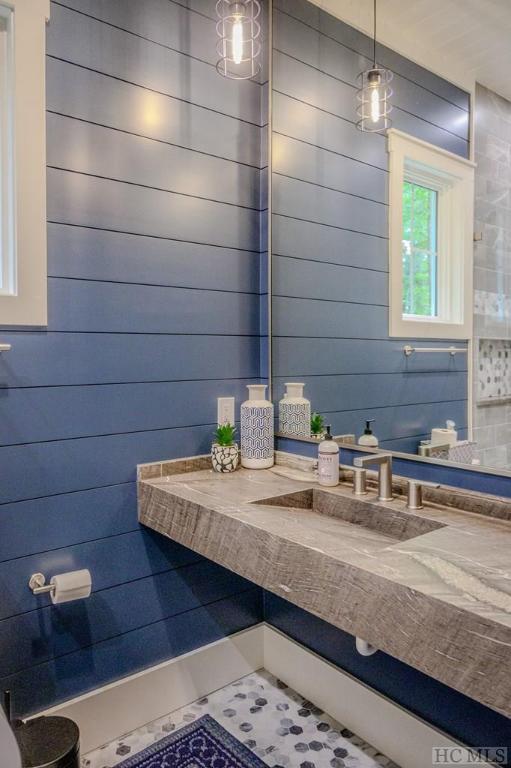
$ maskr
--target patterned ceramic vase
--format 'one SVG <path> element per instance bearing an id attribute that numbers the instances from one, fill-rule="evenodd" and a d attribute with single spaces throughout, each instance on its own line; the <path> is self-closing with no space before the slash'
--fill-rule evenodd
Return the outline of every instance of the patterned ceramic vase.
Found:
<path id="1" fill-rule="evenodd" d="M 272 403 L 265 398 L 266 385 L 248 385 L 249 399 L 241 405 L 241 463 L 244 468 L 259 469 L 271 467 L 274 463 L 274 408 Z"/>
<path id="2" fill-rule="evenodd" d="M 310 437 L 311 407 L 310 401 L 303 397 L 303 390 L 305 385 L 302 383 L 286 383 L 286 393 L 279 403 L 279 431 L 284 434 L 291 435 L 298 437 Z"/>
<path id="3" fill-rule="evenodd" d="M 229 446 L 222 446 L 217 443 L 213 443 L 211 451 L 212 464 L 215 471 L 223 473 L 233 472 L 237 469 L 239 460 L 239 446 L 235 443 Z"/>

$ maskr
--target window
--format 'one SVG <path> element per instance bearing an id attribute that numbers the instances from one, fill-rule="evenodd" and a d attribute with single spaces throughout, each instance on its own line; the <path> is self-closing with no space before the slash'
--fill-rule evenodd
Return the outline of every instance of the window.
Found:
<path id="1" fill-rule="evenodd" d="M 473 163 L 395 130 L 390 130 L 389 135 L 390 169 L 389 219 L 390 225 L 390 290 L 389 333 L 394 337 L 468 339 L 471 335 L 472 302 L 471 298 L 472 260 Z"/>
<path id="2" fill-rule="evenodd" d="M 20 325 L 39 326 L 47 323 L 46 227 L 45 110 L 45 23 L 49 17 L 49 0 L 0 0 L 0 324 L 12 326 Z"/>
<path id="3" fill-rule="evenodd" d="M 437 317 L 437 260 L 438 256 L 437 245 L 437 219 L 438 191 L 405 180 L 403 184 L 403 206 L 402 263 L 402 317 Z"/>

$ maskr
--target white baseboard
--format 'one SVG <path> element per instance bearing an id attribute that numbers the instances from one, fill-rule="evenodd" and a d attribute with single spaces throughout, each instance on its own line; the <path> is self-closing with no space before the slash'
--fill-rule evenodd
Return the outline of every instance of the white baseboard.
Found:
<path id="1" fill-rule="evenodd" d="M 264 668 L 273 674 L 394 761 L 403 768 L 432 768 L 432 747 L 458 748 L 460 744 L 390 700 L 270 626 L 264 625 Z"/>
<path id="2" fill-rule="evenodd" d="M 264 623 L 98 689 L 46 711 L 41 714 L 57 714 L 71 718 L 79 725 L 81 736 L 81 750 L 84 754 L 129 732 L 186 705 L 263 667 L 404 768 L 432 768 L 432 747 L 459 748 L 457 742 L 272 627 Z"/>
<path id="3" fill-rule="evenodd" d="M 188 704 L 262 667 L 263 663 L 263 638 L 264 626 L 261 624 L 120 680 L 64 703 L 41 714 L 56 714 L 73 719 L 79 725 L 81 750 L 82 755 L 127 733 Z"/>

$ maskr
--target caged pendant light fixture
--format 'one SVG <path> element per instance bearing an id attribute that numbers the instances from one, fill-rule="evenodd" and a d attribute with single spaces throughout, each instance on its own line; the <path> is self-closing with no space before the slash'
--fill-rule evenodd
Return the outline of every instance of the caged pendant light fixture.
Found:
<path id="1" fill-rule="evenodd" d="M 216 66 L 217 70 L 222 76 L 233 79 L 249 79 L 258 75 L 261 69 L 260 59 L 261 47 L 260 39 L 261 27 L 258 18 L 261 12 L 260 0 L 239 0 L 234 2 L 230 0 L 217 0 L 216 9 L 218 19 L 216 27 L 218 36 L 217 49 L 219 59 Z"/>
<path id="2" fill-rule="evenodd" d="M 378 66 L 376 60 L 376 0 L 374 0 L 373 64 L 371 68 L 360 73 L 358 77 L 360 87 L 357 93 L 357 127 L 360 131 L 377 133 L 385 131 L 391 127 L 392 121 L 389 116 L 392 109 L 390 101 L 393 92 L 390 84 L 394 74 L 389 70 Z"/>

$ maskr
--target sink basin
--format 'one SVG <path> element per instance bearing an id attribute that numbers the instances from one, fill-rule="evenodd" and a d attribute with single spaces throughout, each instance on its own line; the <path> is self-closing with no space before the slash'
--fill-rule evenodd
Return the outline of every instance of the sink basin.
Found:
<path id="1" fill-rule="evenodd" d="M 405 541 L 444 527 L 442 523 L 393 507 L 391 502 L 385 506 L 368 499 L 326 491 L 321 489 L 311 488 L 288 494 L 271 497 L 251 503 L 260 505 L 277 507 L 292 510 L 296 514 L 304 510 L 332 519 L 338 520 L 340 524 L 338 532 L 342 536 L 342 528 L 349 536 L 361 527 L 378 535 L 372 538 L 373 543 L 388 546 L 399 541 Z"/>

